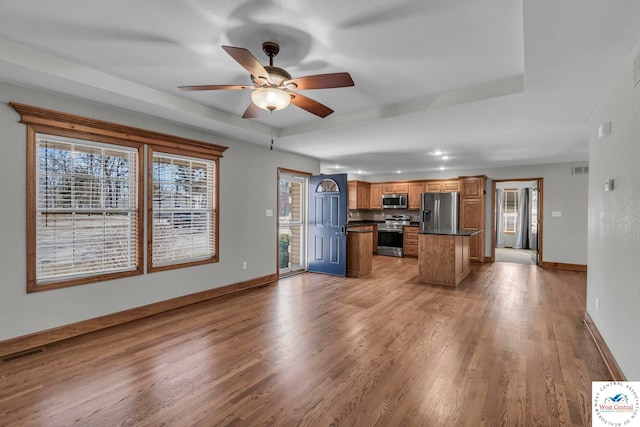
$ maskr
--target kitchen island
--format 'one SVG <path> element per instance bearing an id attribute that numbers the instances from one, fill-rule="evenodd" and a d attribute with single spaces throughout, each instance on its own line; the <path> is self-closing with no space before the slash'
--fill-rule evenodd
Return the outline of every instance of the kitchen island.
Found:
<path id="1" fill-rule="evenodd" d="M 347 268 L 346 273 L 347 277 L 364 277 L 370 274 L 372 269 L 373 239 L 373 232 L 371 228 L 359 227 L 347 227 Z"/>
<path id="2" fill-rule="evenodd" d="M 452 286 L 456 286 L 464 280 L 470 273 L 470 264 L 469 247 L 470 237 L 482 232 L 482 230 L 471 230 L 460 229 L 447 231 L 419 231 L 418 236 L 418 248 L 419 280 L 424 283 Z"/>

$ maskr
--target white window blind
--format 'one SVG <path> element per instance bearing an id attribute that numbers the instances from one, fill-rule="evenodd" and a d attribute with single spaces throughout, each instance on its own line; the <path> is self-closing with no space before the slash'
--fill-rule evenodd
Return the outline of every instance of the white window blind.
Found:
<path id="1" fill-rule="evenodd" d="M 505 189 L 503 195 L 503 222 L 504 226 L 503 231 L 509 233 L 513 233 L 516 231 L 518 215 L 518 189 Z"/>
<path id="2" fill-rule="evenodd" d="M 156 267 L 210 259 L 215 256 L 215 206 L 214 187 L 216 161 L 154 152 L 153 157 L 152 246 L 152 266 Z"/>
<path id="3" fill-rule="evenodd" d="M 138 223 L 137 212 L 137 150 L 132 148 L 41 134 L 36 134 L 36 284 L 136 269 L 137 250 L 136 239 Z"/>

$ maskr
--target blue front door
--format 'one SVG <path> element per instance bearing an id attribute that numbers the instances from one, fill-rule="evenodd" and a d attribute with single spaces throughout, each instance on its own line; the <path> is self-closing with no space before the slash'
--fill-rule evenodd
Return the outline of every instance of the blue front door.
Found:
<path id="1" fill-rule="evenodd" d="M 347 207 L 347 174 L 336 174 L 333 175 L 310 176 L 309 230 L 309 271 L 342 276 L 346 276 L 346 245 Z"/>

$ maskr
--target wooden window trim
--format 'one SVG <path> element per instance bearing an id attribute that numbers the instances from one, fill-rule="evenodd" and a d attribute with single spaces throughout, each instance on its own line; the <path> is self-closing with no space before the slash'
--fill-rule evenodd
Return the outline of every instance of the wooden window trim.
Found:
<path id="1" fill-rule="evenodd" d="M 43 126 L 34 125 L 27 125 L 27 264 L 27 292 L 29 293 L 105 281 L 118 278 L 143 274 L 143 243 L 142 210 L 143 194 L 142 189 L 143 181 L 142 166 L 144 145 L 130 142 L 123 144 L 117 139 L 106 137 L 98 137 L 80 132 L 76 132 Z M 138 160 L 136 164 L 136 185 L 138 189 L 136 214 L 138 225 L 136 232 L 136 270 L 99 274 L 84 277 L 80 277 L 38 284 L 36 278 L 37 261 L 36 256 L 36 223 L 37 191 L 36 186 L 37 150 L 36 146 L 37 134 L 47 134 L 64 137 L 70 137 L 81 140 L 94 141 L 136 148 Z"/>
<path id="2" fill-rule="evenodd" d="M 147 261 L 147 270 L 149 273 L 206 264 L 219 262 L 219 188 L 220 164 L 219 160 L 220 156 L 190 153 L 184 149 L 174 147 L 170 148 L 162 146 L 149 146 L 147 157 Z M 187 156 L 215 161 L 213 195 L 214 208 L 212 211 L 212 217 L 214 233 L 215 238 L 213 242 L 214 250 L 214 255 L 210 258 L 199 260 L 159 266 L 153 266 L 153 175 L 153 158 L 154 152 L 177 155 Z"/>
<path id="3" fill-rule="evenodd" d="M 144 219 L 142 215 L 144 196 L 144 147 L 148 146 L 167 153 L 176 153 L 216 160 L 215 208 L 214 212 L 216 223 L 215 235 L 216 262 L 219 256 L 219 191 L 220 159 L 223 153 L 228 147 L 109 122 L 19 103 L 11 102 L 10 104 L 21 116 L 20 122 L 27 126 L 27 293 L 98 282 L 129 276 L 143 274 Z M 138 188 L 137 203 L 138 229 L 136 235 L 136 260 L 137 266 L 136 270 L 98 275 L 37 285 L 36 280 L 36 237 L 35 218 L 36 206 L 35 157 L 36 132 L 138 148 L 137 177 L 136 184 Z M 186 263 L 179 266 L 186 267 Z"/>

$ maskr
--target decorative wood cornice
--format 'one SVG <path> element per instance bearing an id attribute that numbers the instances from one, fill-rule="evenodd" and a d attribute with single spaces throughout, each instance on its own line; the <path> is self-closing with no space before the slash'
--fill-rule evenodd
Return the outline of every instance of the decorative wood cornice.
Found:
<path id="1" fill-rule="evenodd" d="M 21 116 L 21 123 L 33 126 L 41 126 L 65 131 L 69 130 L 91 135 L 141 143 L 162 147 L 173 148 L 186 145 L 194 152 L 205 153 L 219 157 L 228 147 L 207 142 L 180 137 L 120 124 L 85 117 L 23 104 L 12 102 L 10 104 Z"/>

